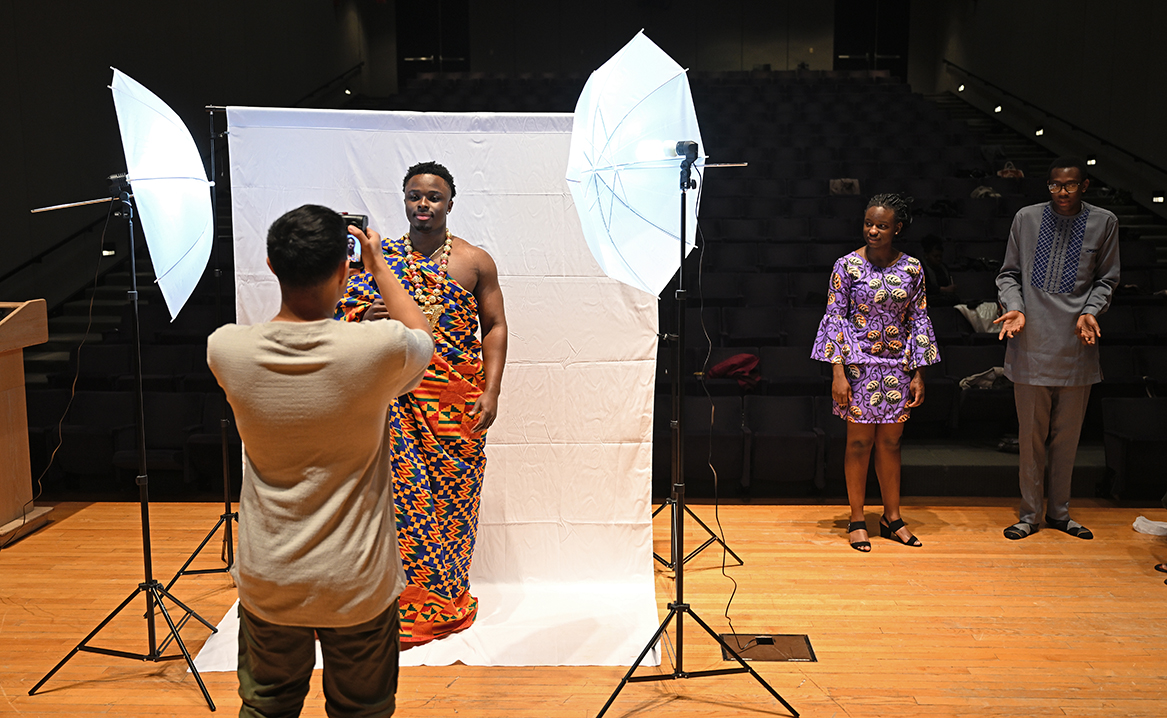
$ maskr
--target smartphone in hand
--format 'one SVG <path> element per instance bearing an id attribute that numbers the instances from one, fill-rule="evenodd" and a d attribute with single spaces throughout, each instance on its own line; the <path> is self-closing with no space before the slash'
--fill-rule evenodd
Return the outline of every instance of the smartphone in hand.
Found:
<path id="1" fill-rule="evenodd" d="M 363 261 L 361 255 L 361 247 L 360 240 L 354 235 L 350 233 L 347 237 L 349 266 L 351 269 L 364 270 Z M 355 226 L 363 232 L 368 230 L 368 217 L 365 215 L 351 214 L 342 212 L 341 214 L 346 222 L 346 227 L 349 225 Z"/>

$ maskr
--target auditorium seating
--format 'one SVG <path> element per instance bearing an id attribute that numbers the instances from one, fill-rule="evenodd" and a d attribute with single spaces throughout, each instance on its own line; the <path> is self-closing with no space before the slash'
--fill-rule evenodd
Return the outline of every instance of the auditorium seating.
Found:
<path id="1" fill-rule="evenodd" d="M 962 299 L 991 301 L 1012 218 L 1019 208 L 1047 199 L 1042 166 L 1021 166 L 1027 177 L 1012 179 L 995 176 L 1005 158 L 978 130 L 884 73 L 784 72 L 689 73 L 704 145 L 711 162 L 749 162 L 749 167 L 708 169 L 692 196 L 699 206 L 698 248 L 686 261 L 688 300 L 684 381 L 686 470 L 691 497 L 712 496 L 713 479 L 707 463 L 713 451 L 723 496 L 789 494 L 797 489 L 841 494 L 843 422 L 830 413 L 830 366 L 809 359 L 810 347 L 824 308 L 830 269 L 837 258 L 861 246 L 861 221 L 868 197 L 882 191 L 906 192 L 914 198 L 915 221 L 902 237 L 901 248 L 918 257 L 920 239 L 932 233 L 945 239 L 944 255 Z M 1087 436 L 1101 440 L 1105 402 L 1167 392 L 1167 299 L 1152 294 L 1167 289 L 1167 269 L 1159 264 L 1154 241 L 1129 232 L 1122 241 L 1123 285 L 1109 313 L 1102 317 L 1104 383 L 1097 388 L 1086 423 Z M 185 471 L 192 485 L 215 488 L 220 470 L 217 391 L 205 365 L 205 337 L 221 321 L 209 272 L 190 305 L 173 325 L 158 301 L 142 307 L 143 360 L 149 389 L 202 396 L 200 429 L 188 433 Z M 1004 348 L 994 334 L 977 333 L 953 307 L 930 308 L 943 362 L 926 373 L 927 400 L 904 429 L 908 436 L 994 437 L 1016 425 L 1011 389 L 961 390 L 958 382 L 967 376 L 1002 364 Z M 418 76 L 392 98 L 366 102 L 365 108 L 422 111 L 572 111 L 587 76 L 448 73 Z M 127 389 L 129 324 L 107 334 L 108 346 L 81 349 L 79 388 L 91 390 L 70 412 L 67 431 L 76 432 L 97 401 L 92 390 L 107 395 L 106 417 L 121 416 L 117 389 Z M 668 492 L 670 346 L 660 347 L 653 457 L 655 495 Z M 731 379 L 704 379 L 705 362 L 744 352 L 758 354 L 760 381 L 751 389 Z M 790 458 L 779 475 L 770 473 L 783 433 L 818 437 L 818 461 Z M 75 485 L 91 470 L 113 471 L 112 448 L 91 437 L 98 444 L 84 468 L 72 454 L 66 462 Z M 660 329 L 675 331 L 674 284 L 660 295 Z M 857 179 L 859 194 L 831 194 L 831 179 Z M 43 455 L 54 431 L 41 418 L 37 451 Z M 70 386 L 72 370 L 50 378 L 53 391 Z M 998 196 L 972 197 L 983 186 Z M 1092 185 L 1088 201 L 1106 191 Z M 60 398 L 45 391 L 45 407 Z M 715 409 L 710 435 L 710 398 Z M 228 442 L 237 451 L 237 433 Z"/>
<path id="2" fill-rule="evenodd" d="M 1167 398 L 1107 398 L 1102 401 L 1105 431 L 1104 443 L 1110 495 L 1120 499 L 1158 499 L 1164 492 L 1162 464 L 1164 452 L 1167 448 Z"/>
<path id="3" fill-rule="evenodd" d="M 151 493 L 155 495 L 181 495 L 192 479 L 186 458 L 186 444 L 189 437 L 203 427 L 203 396 L 197 393 L 161 392 L 149 391 L 142 394 L 145 423 L 145 463 L 150 480 Z M 115 450 L 111 461 L 118 470 L 118 485 L 131 487 L 140 470 L 137 429 L 133 425 L 115 433 Z"/>
<path id="4" fill-rule="evenodd" d="M 746 444 L 749 457 L 749 472 L 743 479 L 743 486 L 750 497 L 759 497 L 805 495 L 824 487 L 823 458 L 825 431 L 815 426 L 813 400 L 812 396 L 778 396 L 752 395 L 745 399 Z"/>

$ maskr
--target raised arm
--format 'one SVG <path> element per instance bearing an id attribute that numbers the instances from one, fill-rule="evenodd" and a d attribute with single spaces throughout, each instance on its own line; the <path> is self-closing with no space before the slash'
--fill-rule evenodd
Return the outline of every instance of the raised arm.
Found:
<path id="1" fill-rule="evenodd" d="M 410 329 L 422 329 L 432 337 L 430 324 L 416 303 L 389 267 L 384 256 L 380 234 L 372 230 L 368 230 L 367 234 L 354 226 L 349 226 L 348 230 L 358 238 L 362 246 L 362 255 L 367 269 L 376 281 L 382 299 L 390 317 L 396 319 Z"/>

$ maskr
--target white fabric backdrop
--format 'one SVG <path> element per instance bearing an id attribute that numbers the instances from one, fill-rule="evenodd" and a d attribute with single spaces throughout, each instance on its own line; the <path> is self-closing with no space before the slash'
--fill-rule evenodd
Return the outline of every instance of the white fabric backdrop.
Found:
<path id="1" fill-rule="evenodd" d="M 587 249 L 564 177 L 572 122 L 571 115 L 437 114 L 242 108 L 228 108 L 238 322 L 267 321 L 279 307 L 278 285 L 264 263 L 266 229 L 278 215 L 307 202 L 370 216 L 370 226 L 388 237 L 407 232 L 400 185 L 408 165 L 433 158 L 451 169 L 457 189 L 450 231 L 489 251 L 498 265 L 506 307 L 510 343 L 498 418 L 489 434 L 478 543 L 471 572 L 472 591 L 480 600 L 479 619 L 470 630 L 403 653 L 403 665 L 463 663 L 478 665 L 630 665 L 657 627 L 651 552 L 650 493 L 651 438 L 656 342 L 656 298 L 605 277 Z M 234 669 L 234 610 L 197 659 L 200 670 Z"/>

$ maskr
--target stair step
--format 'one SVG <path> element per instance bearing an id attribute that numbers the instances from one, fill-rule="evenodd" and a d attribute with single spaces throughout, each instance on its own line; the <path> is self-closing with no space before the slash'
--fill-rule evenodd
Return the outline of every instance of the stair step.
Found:
<path id="1" fill-rule="evenodd" d="M 1144 216 L 1137 206 L 1128 204 L 1120 204 L 1116 202 L 1111 202 L 1102 197 L 1091 197 L 1089 201 L 1092 204 L 1106 209 L 1114 213 L 1119 216 Z"/>
<path id="2" fill-rule="evenodd" d="M 37 352 L 27 352 L 24 356 L 24 365 L 26 376 L 30 373 L 55 373 L 67 369 L 71 353 L 67 351 L 39 351 Z"/>
<path id="3" fill-rule="evenodd" d="M 71 347 L 75 347 L 84 341 L 88 344 L 99 343 L 103 341 L 101 334 L 95 334 L 91 332 L 87 340 L 84 332 L 55 331 L 50 327 L 47 342 L 36 347 L 47 349 L 52 348 L 56 349 L 56 345 L 63 345 Z"/>
<path id="4" fill-rule="evenodd" d="M 91 321 L 87 316 L 60 316 L 49 319 L 49 326 L 51 331 L 55 332 L 84 334 Z M 92 317 L 92 323 L 89 332 L 91 337 L 95 334 L 99 336 L 102 332 L 118 328 L 121 324 L 120 316 L 115 317 L 99 316 Z"/>
<path id="5" fill-rule="evenodd" d="M 124 305 L 128 300 L 127 293 L 129 289 L 128 284 L 123 286 L 106 284 L 87 290 L 86 295 L 87 300 L 91 295 L 99 300 L 117 300 Z M 138 289 L 140 300 L 161 300 L 162 296 L 160 288 L 152 282 L 148 284 L 140 284 Z"/>
<path id="6" fill-rule="evenodd" d="M 1130 230 L 1139 231 L 1145 237 L 1149 235 L 1158 236 L 1163 236 L 1167 235 L 1167 226 L 1161 224 L 1148 221 L 1144 221 L 1144 217 L 1132 218 L 1130 222 L 1122 224 Z"/>
<path id="7" fill-rule="evenodd" d="M 88 316 L 91 310 L 94 316 L 119 317 L 123 307 L 127 304 L 124 298 L 119 300 L 113 299 L 107 299 L 79 300 L 67 302 L 63 305 L 62 310 L 66 316 Z"/>
<path id="8" fill-rule="evenodd" d="M 1043 171 L 1057 155 L 1040 145 L 1034 137 L 1017 131 L 1005 125 L 991 113 L 987 113 L 966 103 L 963 99 L 950 92 L 927 97 L 944 110 L 954 119 L 964 119 L 969 126 L 981 134 L 983 144 L 1000 146 L 1007 157 L 1032 176 Z M 1132 203 L 1128 193 L 1116 192 L 1103 196 L 1087 196 L 1087 201 L 1114 212 L 1124 230 L 1137 234 L 1140 240 L 1154 243 L 1158 261 L 1167 262 L 1167 222 L 1136 204 Z M 1095 181 L 1093 190 L 1109 187 L 1100 181 Z"/>
<path id="9" fill-rule="evenodd" d="M 104 284 L 126 287 L 131 287 L 130 272 L 128 271 L 109 272 L 104 278 Z M 146 285 L 155 285 L 156 277 L 153 271 L 143 271 L 140 267 L 136 274 L 139 287 L 140 288 Z"/>

